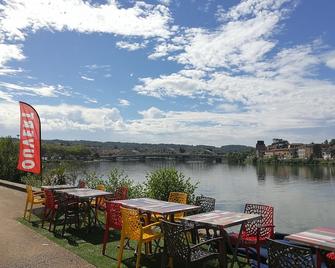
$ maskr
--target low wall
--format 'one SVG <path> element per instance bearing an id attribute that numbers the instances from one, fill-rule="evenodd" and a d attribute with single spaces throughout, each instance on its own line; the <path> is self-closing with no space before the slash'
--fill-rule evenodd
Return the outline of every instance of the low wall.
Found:
<path id="1" fill-rule="evenodd" d="M 26 185 L 24 184 L 12 182 L 11 181 L 3 180 L 0 179 L 0 186 L 1 186 L 13 189 L 24 192 L 26 192 Z M 35 187 L 33 187 L 33 190 L 36 191 L 40 191 L 40 189 Z"/>

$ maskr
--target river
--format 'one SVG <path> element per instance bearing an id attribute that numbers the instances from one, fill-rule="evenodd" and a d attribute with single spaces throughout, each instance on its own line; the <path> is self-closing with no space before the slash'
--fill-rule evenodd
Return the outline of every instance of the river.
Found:
<path id="1" fill-rule="evenodd" d="M 277 231 L 288 233 L 296 232 L 318 226 L 335 226 L 335 167 L 321 166 L 283 166 L 265 165 L 255 166 L 251 165 L 241 166 L 223 164 L 211 164 L 199 162 L 185 163 L 180 163 L 165 161 L 135 162 L 115 162 L 104 161 L 100 162 L 85 162 L 83 168 L 89 171 L 94 171 L 103 177 L 107 175 L 110 169 L 116 167 L 124 170 L 127 175 L 136 182 L 144 182 L 146 173 L 162 167 L 174 167 L 195 181 L 199 181 L 199 186 L 196 193 L 210 196 L 216 198 L 216 208 L 222 210 L 243 211 L 245 203 L 259 203 L 272 205 L 275 209 L 275 223 Z"/>

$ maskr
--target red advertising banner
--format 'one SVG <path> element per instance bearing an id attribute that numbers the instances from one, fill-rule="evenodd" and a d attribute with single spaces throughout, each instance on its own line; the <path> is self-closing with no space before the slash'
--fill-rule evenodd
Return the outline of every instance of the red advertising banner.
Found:
<path id="1" fill-rule="evenodd" d="M 41 145 L 40 141 L 41 137 L 40 119 L 38 114 L 34 108 L 28 104 L 20 101 L 20 142 L 19 159 L 17 169 L 22 170 L 28 172 L 39 174 L 41 173 L 41 153 L 40 151 Z"/>

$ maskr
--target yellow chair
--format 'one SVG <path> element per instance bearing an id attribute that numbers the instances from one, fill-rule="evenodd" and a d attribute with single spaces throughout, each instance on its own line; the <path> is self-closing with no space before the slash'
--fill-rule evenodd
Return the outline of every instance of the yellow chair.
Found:
<path id="1" fill-rule="evenodd" d="M 168 201 L 182 204 L 187 204 L 187 193 L 179 192 L 170 192 L 169 195 Z M 174 214 L 174 218 L 175 220 L 184 217 L 184 212 L 179 212 L 181 213 L 176 213 Z"/>
<path id="2" fill-rule="evenodd" d="M 142 244 L 145 243 L 145 252 L 148 253 L 149 243 L 155 240 L 159 240 L 162 236 L 161 232 L 152 228 L 159 226 L 161 222 L 157 222 L 144 226 L 142 225 L 141 216 L 138 210 L 134 209 L 129 209 L 121 207 L 122 223 L 123 221 L 122 227 L 120 244 L 118 258 L 118 268 L 120 267 L 122 259 L 125 239 L 133 240 L 137 241 L 137 251 L 136 268 L 140 267 L 140 260 L 141 254 Z"/>
<path id="3" fill-rule="evenodd" d="M 97 197 L 91 201 L 91 206 L 95 208 L 95 225 L 97 222 L 98 214 L 98 210 L 105 211 L 106 207 L 105 203 L 105 199 L 102 195 L 101 197 Z M 106 191 L 106 189 L 105 185 L 101 184 L 100 184 L 96 186 L 96 188 L 97 190 Z"/>
<path id="4" fill-rule="evenodd" d="M 26 189 L 27 193 L 26 203 L 24 213 L 24 218 L 26 218 L 26 215 L 27 211 L 29 211 L 29 216 L 28 220 L 30 221 L 31 220 L 31 216 L 33 205 L 38 204 L 44 204 L 45 200 L 44 196 L 43 198 L 44 193 L 42 191 L 36 192 L 33 191 L 31 185 L 26 185 Z M 28 209 L 28 205 L 30 204 L 30 208 Z"/>

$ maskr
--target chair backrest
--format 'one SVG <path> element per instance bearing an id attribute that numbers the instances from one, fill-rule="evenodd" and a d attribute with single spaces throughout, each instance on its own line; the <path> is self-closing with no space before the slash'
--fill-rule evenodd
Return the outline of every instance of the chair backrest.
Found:
<path id="1" fill-rule="evenodd" d="M 114 198 L 112 199 L 117 200 L 123 200 L 128 199 L 128 188 L 124 186 L 120 186 L 122 187 L 117 188 L 114 194 Z"/>
<path id="2" fill-rule="evenodd" d="M 80 180 L 78 184 L 78 187 L 81 188 L 86 188 L 86 184 L 85 181 L 81 180 Z"/>
<path id="3" fill-rule="evenodd" d="M 274 208 L 271 206 L 259 204 L 247 204 L 246 203 L 244 212 L 247 213 L 252 214 L 256 214 L 261 215 L 261 218 L 257 220 L 247 222 L 244 226 L 244 232 L 246 232 L 248 236 L 249 235 L 255 236 L 257 235 L 258 227 L 260 226 L 273 225 L 274 221 L 273 222 L 274 214 Z M 258 231 L 260 231 L 259 236 L 261 238 L 273 238 L 274 233 L 273 232 L 273 228 L 262 228 Z"/>
<path id="4" fill-rule="evenodd" d="M 101 197 L 97 197 L 96 199 L 97 205 L 102 206 L 105 204 L 105 199 L 102 195 Z M 106 189 L 105 185 L 101 184 L 100 184 L 96 186 L 96 189 L 102 191 L 106 191 Z"/>
<path id="5" fill-rule="evenodd" d="M 170 192 L 169 195 L 168 201 L 171 202 L 179 203 L 182 204 L 186 204 L 187 202 L 187 193 L 179 192 Z"/>
<path id="6" fill-rule="evenodd" d="M 53 191 L 48 189 L 44 189 L 45 199 L 45 206 L 50 209 L 54 209 L 56 204 L 56 203 Z"/>
<path id="7" fill-rule="evenodd" d="M 168 201 L 182 204 L 186 204 L 187 202 L 187 193 L 179 192 L 170 192 L 169 195 Z M 174 217 L 182 217 L 184 216 L 184 212 L 179 212 L 181 213 L 175 213 Z"/>
<path id="8" fill-rule="evenodd" d="M 216 200 L 215 199 L 211 197 L 207 197 L 202 195 L 196 197 L 195 204 L 196 206 L 200 206 L 199 214 L 200 213 L 210 212 L 214 210 L 215 210 L 215 204 Z"/>
<path id="9" fill-rule="evenodd" d="M 33 203 L 33 193 L 32 186 L 30 185 L 26 185 L 27 197 L 27 201 L 31 203 L 32 201 Z"/>
<path id="10" fill-rule="evenodd" d="M 307 248 L 297 246 L 290 244 L 269 239 L 268 242 L 268 264 L 269 268 L 314 268 L 314 264 L 311 250 Z"/>
<path id="11" fill-rule="evenodd" d="M 116 229 L 121 230 L 122 228 L 122 223 L 121 208 L 121 204 L 114 203 L 110 201 L 106 201 L 106 210 L 107 218 L 106 216 L 107 224 L 108 226 L 113 228 Z"/>
<path id="12" fill-rule="evenodd" d="M 106 189 L 105 185 L 101 184 L 97 185 L 96 188 L 97 190 L 106 191 Z"/>
<path id="13" fill-rule="evenodd" d="M 139 240 L 141 239 L 141 235 L 142 223 L 140 217 L 139 211 L 136 209 L 130 209 L 122 207 L 121 206 L 122 224 L 122 231 L 126 237 L 132 240 Z"/>
<path id="14" fill-rule="evenodd" d="M 190 257 L 190 248 L 188 240 L 186 234 L 184 230 L 184 226 L 180 224 L 173 223 L 166 221 L 162 220 L 161 225 L 162 231 L 164 235 L 164 241 L 166 252 L 166 254 L 170 257 L 172 257 L 178 261 L 184 262 L 188 262 Z"/>

